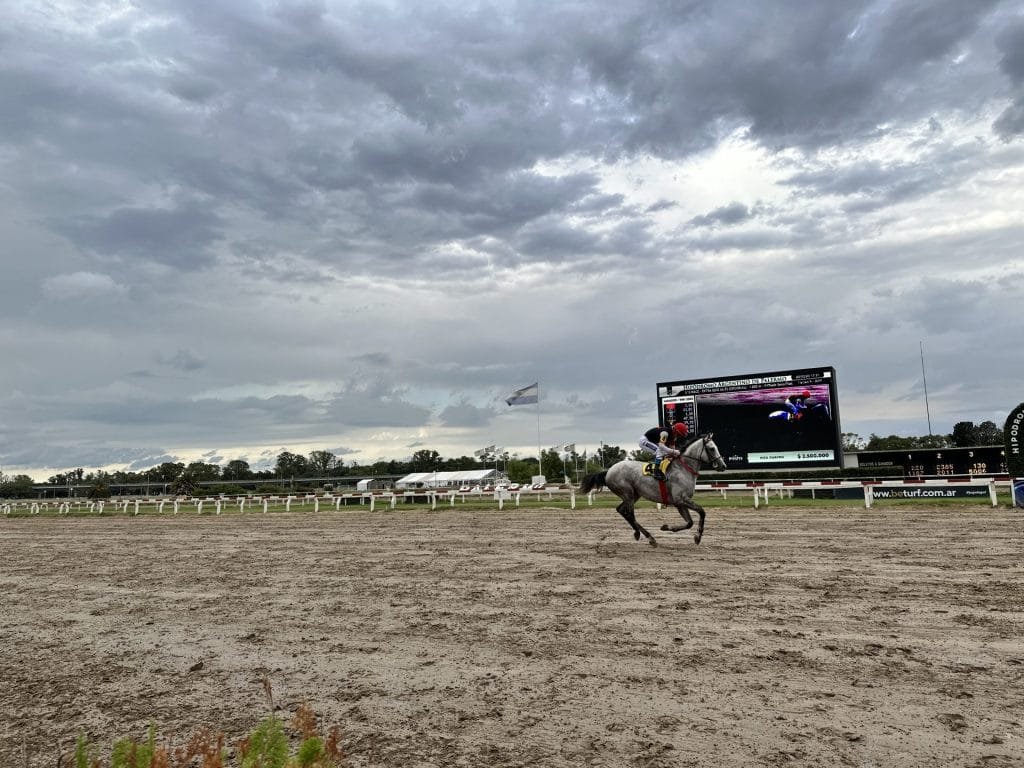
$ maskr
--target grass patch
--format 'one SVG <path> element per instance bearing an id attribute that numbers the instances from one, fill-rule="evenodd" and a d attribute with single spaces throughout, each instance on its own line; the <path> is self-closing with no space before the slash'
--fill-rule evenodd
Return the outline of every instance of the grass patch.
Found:
<path id="1" fill-rule="evenodd" d="M 320 733 L 315 711 L 307 704 L 302 704 L 296 710 L 288 727 L 274 713 L 272 694 L 269 681 L 264 680 L 264 688 L 271 706 L 271 714 L 262 720 L 254 730 L 230 749 L 226 745 L 225 734 L 204 728 L 200 729 L 185 743 L 177 746 L 159 742 L 155 725 L 149 727 L 146 737 L 138 742 L 128 737 L 117 740 L 104 758 L 98 746 L 87 739 L 84 734 L 79 735 L 72 756 L 59 755 L 57 762 L 58 768 L 343 768 L 346 764 L 337 725 L 324 733 Z"/>

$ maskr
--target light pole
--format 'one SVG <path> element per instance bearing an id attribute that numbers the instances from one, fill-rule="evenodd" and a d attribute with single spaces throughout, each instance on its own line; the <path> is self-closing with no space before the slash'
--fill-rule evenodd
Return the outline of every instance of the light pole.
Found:
<path id="1" fill-rule="evenodd" d="M 930 415 L 930 411 L 928 399 L 928 395 L 923 349 L 923 341 L 919 341 L 920 352 L 924 393 L 928 426 L 928 433 L 931 438 L 932 434 L 932 429 Z"/>

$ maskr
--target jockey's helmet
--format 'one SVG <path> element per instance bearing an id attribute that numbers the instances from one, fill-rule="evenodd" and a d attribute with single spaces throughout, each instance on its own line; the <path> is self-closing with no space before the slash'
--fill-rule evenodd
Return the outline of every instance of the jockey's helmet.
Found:
<path id="1" fill-rule="evenodd" d="M 687 437 L 688 433 L 688 427 L 685 423 L 681 422 L 677 422 L 672 426 L 672 430 L 676 437 L 683 438 Z"/>
<path id="2" fill-rule="evenodd" d="M 801 397 L 805 399 L 810 397 L 811 396 L 811 392 L 810 391 L 805 389 L 801 394 Z"/>

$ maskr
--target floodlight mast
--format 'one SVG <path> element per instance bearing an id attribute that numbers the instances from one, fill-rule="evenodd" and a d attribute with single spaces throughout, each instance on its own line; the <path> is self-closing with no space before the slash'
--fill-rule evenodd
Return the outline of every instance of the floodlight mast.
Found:
<path id="1" fill-rule="evenodd" d="M 923 341 L 919 341 L 924 394 L 928 427 L 928 433 L 931 438 L 932 434 L 932 428 L 930 416 L 930 410 L 928 396 L 927 383 L 925 371 L 925 366 L 923 348 Z"/>

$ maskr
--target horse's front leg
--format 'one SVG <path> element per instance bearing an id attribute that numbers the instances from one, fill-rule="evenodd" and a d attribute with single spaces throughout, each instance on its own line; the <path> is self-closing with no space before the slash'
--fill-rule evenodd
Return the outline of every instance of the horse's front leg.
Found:
<path id="1" fill-rule="evenodd" d="M 705 521 L 705 511 L 703 507 L 691 501 L 692 506 L 697 513 L 699 517 L 697 530 L 694 536 L 694 540 L 695 544 L 700 544 L 703 533 Z"/>
<path id="2" fill-rule="evenodd" d="M 679 513 L 685 521 L 685 525 L 677 526 L 670 526 L 666 524 L 661 526 L 661 530 L 665 531 L 676 532 L 689 529 L 693 526 L 693 520 L 689 513 L 687 506 L 688 502 L 685 500 L 675 504 L 676 507 Z"/>
<path id="3" fill-rule="evenodd" d="M 616 509 L 625 520 L 630 524 L 634 531 L 634 537 L 638 542 L 642 534 L 647 539 L 649 544 L 653 547 L 657 547 L 657 540 L 635 519 L 635 510 L 632 504 L 623 501 Z"/>

